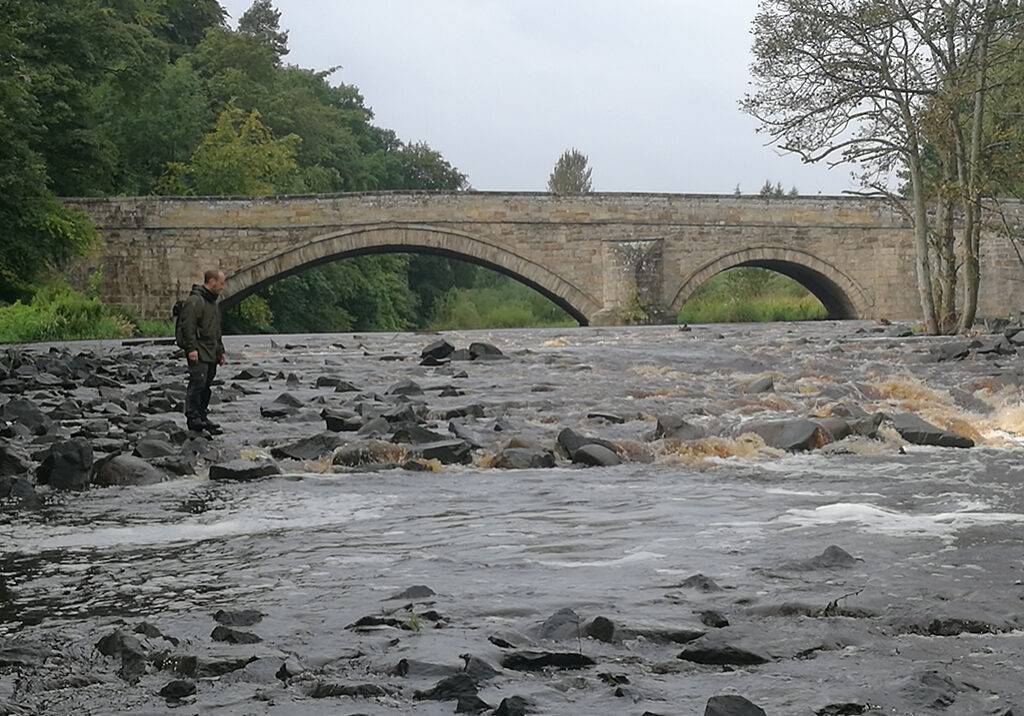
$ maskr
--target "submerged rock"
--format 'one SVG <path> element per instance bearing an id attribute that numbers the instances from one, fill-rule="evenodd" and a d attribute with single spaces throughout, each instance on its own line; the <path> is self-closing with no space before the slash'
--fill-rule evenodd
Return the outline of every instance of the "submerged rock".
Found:
<path id="1" fill-rule="evenodd" d="M 98 467 L 93 482 L 100 486 L 139 486 L 156 484 L 165 480 L 165 474 L 159 469 L 142 458 L 126 454 L 121 454 L 102 462 Z"/>
<path id="2" fill-rule="evenodd" d="M 211 465 L 209 469 L 209 479 L 214 480 L 223 480 L 246 481 L 279 474 L 281 469 L 274 463 L 270 461 L 252 461 L 237 459 L 222 463 Z"/>

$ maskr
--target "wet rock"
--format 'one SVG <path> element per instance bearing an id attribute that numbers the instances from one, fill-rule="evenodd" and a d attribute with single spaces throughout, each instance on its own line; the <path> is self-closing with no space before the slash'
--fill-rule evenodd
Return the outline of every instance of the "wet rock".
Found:
<path id="1" fill-rule="evenodd" d="M 391 424 L 384 417 L 376 417 L 371 419 L 364 424 L 357 431 L 357 436 L 369 438 L 381 438 L 391 432 L 392 428 Z"/>
<path id="2" fill-rule="evenodd" d="M 219 624 L 230 627 L 241 626 L 252 626 L 262 621 L 263 613 L 256 610 L 247 609 L 249 610 L 219 610 L 212 616 Z"/>
<path id="3" fill-rule="evenodd" d="M 592 443 L 581 446 L 573 453 L 572 457 L 573 463 L 582 464 L 588 466 L 612 466 L 621 464 L 622 461 L 615 451 L 602 445 Z"/>
<path id="4" fill-rule="evenodd" d="M 537 671 L 550 667 L 565 669 L 578 669 L 590 667 L 596 663 L 588 656 L 575 652 L 523 651 L 516 651 L 504 656 L 501 663 L 502 667 L 518 671 Z"/>
<path id="5" fill-rule="evenodd" d="M 337 684 L 320 682 L 313 687 L 309 694 L 311 698 L 328 698 L 340 696 L 358 698 L 379 698 L 397 695 L 400 690 L 370 683 L 356 684 Z"/>
<path id="6" fill-rule="evenodd" d="M 844 568 L 849 568 L 857 564 L 859 560 L 851 555 L 840 547 L 836 545 L 829 545 L 821 554 L 806 560 L 791 564 L 791 568 L 808 570 L 817 569 Z"/>
<path id="7" fill-rule="evenodd" d="M 983 355 L 989 354 L 1000 355 L 1016 355 L 1016 346 L 1009 341 L 1003 334 L 981 336 L 976 342 L 976 344 L 973 348 L 975 353 Z"/>
<path id="8" fill-rule="evenodd" d="M 611 643 L 615 638 L 615 625 L 613 621 L 603 616 L 598 616 L 584 626 L 584 634 L 589 637 L 605 643 Z"/>
<path id="9" fill-rule="evenodd" d="M 154 660 L 154 664 L 159 668 L 172 671 L 181 676 L 192 678 L 216 678 L 243 669 L 249 664 L 258 660 L 255 656 L 241 658 L 233 656 L 204 655 L 200 656 L 185 654 L 166 654 Z"/>
<path id="10" fill-rule="evenodd" d="M 16 642 L 12 640 L 6 640 L 0 644 L 0 667 L 10 667 L 33 668 L 41 666 L 49 659 L 59 656 L 58 652 L 48 648 L 34 644 Z"/>
<path id="11" fill-rule="evenodd" d="M 612 424 L 621 424 L 625 423 L 625 419 L 620 416 L 603 412 L 587 412 L 586 419 L 597 420 Z"/>
<path id="12" fill-rule="evenodd" d="M 196 693 L 196 686 L 194 682 L 185 680 L 174 680 L 165 685 L 159 692 L 159 695 L 171 701 L 180 700 Z"/>
<path id="13" fill-rule="evenodd" d="M 893 426 L 908 443 L 919 445 L 929 445 L 945 447 L 970 448 L 974 446 L 974 440 L 940 428 L 911 413 L 900 413 L 892 416 Z"/>
<path id="14" fill-rule="evenodd" d="M 260 369 L 254 369 L 246 368 L 235 375 L 231 380 L 259 380 L 267 377 L 267 371 Z"/>
<path id="15" fill-rule="evenodd" d="M 972 347 L 972 341 L 957 340 L 948 342 L 932 347 L 929 352 L 932 359 L 936 362 L 944 362 L 957 360 L 961 360 L 969 355 Z"/>
<path id="16" fill-rule="evenodd" d="M 471 460 L 471 447 L 467 442 L 460 440 L 444 440 L 436 442 L 410 446 L 410 454 L 428 460 L 435 459 L 444 464 L 468 464 Z"/>
<path id="17" fill-rule="evenodd" d="M 493 467 L 501 469 L 516 469 L 549 468 L 554 467 L 556 463 L 554 454 L 547 450 L 537 450 L 529 448 L 514 447 L 503 450 L 494 460 Z"/>
<path id="18" fill-rule="evenodd" d="M 148 459 L 173 455 L 177 453 L 177 449 L 168 441 L 156 439 L 142 439 L 137 442 L 134 450 L 133 455 L 144 459 Z"/>
<path id="19" fill-rule="evenodd" d="M 49 484 L 54 490 L 84 490 L 89 486 L 93 464 L 93 451 L 89 442 L 81 438 L 75 438 L 70 440 L 53 444 L 37 471 L 37 481 L 41 484 Z"/>
<path id="20" fill-rule="evenodd" d="M 395 676 L 415 678 L 436 677 L 446 677 L 459 673 L 459 669 L 451 665 L 430 663 L 411 659 L 403 658 L 393 667 L 386 672 Z"/>
<path id="21" fill-rule="evenodd" d="M 173 637 L 164 635 L 157 627 L 147 622 L 141 622 L 134 628 L 134 633 L 141 634 L 152 639 L 160 638 L 165 640 L 175 646 L 179 645 L 179 640 Z"/>
<path id="22" fill-rule="evenodd" d="M 770 376 L 765 376 L 755 380 L 746 386 L 745 393 L 754 394 L 770 392 L 774 392 L 775 388 L 773 378 Z"/>
<path id="23" fill-rule="evenodd" d="M 426 599 L 437 594 L 427 585 L 414 585 L 406 589 L 387 598 L 389 600 L 413 600 Z"/>
<path id="24" fill-rule="evenodd" d="M 331 432 L 330 424 L 328 424 L 328 431 L 309 437 L 287 445 L 272 447 L 271 456 L 278 459 L 311 460 L 316 460 L 331 454 L 336 449 L 344 445 L 347 441 L 335 432 Z"/>
<path id="25" fill-rule="evenodd" d="M 488 360 L 501 359 L 505 357 L 502 351 L 492 344 L 484 342 L 472 342 L 468 349 L 469 355 L 471 360 Z"/>
<path id="26" fill-rule="evenodd" d="M 31 470 L 32 464 L 28 457 L 22 454 L 14 445 L 8 444 L 0 444 L 0 475 L 8 476 L 25 475 Z"/>
<path id="27" fill-rule="evenodd" d="M 320 416 L 325 422 L 326 430 L 333 432 L 352 432 L 357 431 L 364 426 L 364 421 L 362 417 L 354 413 L 332 409 L 325 409 L 321 411 Z"/>
<path id="28" fill-rule="evenodd" d="M 706 436 L 706 431 L 699 426 L 691 424 L 679 416 L 671 415 L 659 415 L 655 429 L 649 439 L 668 439 L 677 440 L 682 442 L 701 439 Z"/>
<path id="29" fill-rule="evenodd" d="M 436 419 L 447 420 L 470 417 L 477 418 L 485 417 L 486 412 L 484 406 L 477 404 L 440 410 L 430 415 Z"/>
<path id="30" fill-rule="evenodd" d="M 963 633 L 978 634 L 996 634 L 1004 631 L 994 625 L 983 621 L 954 618 L 935 618 L 928 624 L 927 633 L 934 636 L 955 636 Z"/>
<path id="31" fill-rule="evenodd" d="M 830 704 L 815 711 L 816 716 L 855 716 L 867 712 L 870 707 L 866 704 L 851 702 L 838 703 Z"/>
<path id="32" fill-rule="evenodd" d="M 598 438 L 584 436 L 576 432 L 569 428 L 564 428 L 559 433 L 556 439 L 557 444 L 561 447 L 569 458 L 573 459 L 575 452 L 585 445 L 594 444 L 600 445 L 614 452 L 617 450 L 611 442 Z"/>
<path id="33" fill-rule="evenodd" d="M 447 677 L 438 682 L 431 688 L 427 690 L 414 692 L 414 699 L 421 700 L 437 700 L 441 701 L 454 700 L 471 700 L 477 696 L 478 690 L 477 684 L 470 675 L 460 672 Z"/>
<path id="34" fill-rule="evenodd" d="M 904 679 L 900 689 L 905 698 L 917 709 L 943 709 L 949 707 L 955 702 L 958 695 L 958 688 L 949 676 L 934 670 L 929 670 L 915 674 Z"/>
<path id="35" fill-rule="evenodd" d="M 824 418 L 816 418 L 812 421 L 821 427 L 827 433 L 828 442 L 832 442 L 842 440 L 854 432 L 850 422 L 839 417 L 831 416 Z"/>
<path id="36" fill-rule="evenodd" d="M 704 716 L 766 716 L 766 712 L 744 697 L 737 695 L 721 695 L 709 698 L 704 711 Z"/>
<path id="37" fill-rule="evenodd" d="M 571 608 L 562 608 L 555 612 L 544 621 L 537 630 L 536 636 L 541 639 L 560 640 L 577 639 L 581 634 L 581 620 L 578 614 Z"/>
<path id="38" fill-rule="evenodd" d="M 723 589 L 711 578 L 699 573 L 687 578 L 677 586 L 684 588 L 695 589 L 704 592 L 719 592 Z"/>
<path id="39" fill-rule="evenodd" d="M 129 682 L 136 682 L 145 671 L 147 662 L 146 654 L 141 642 L 137 638 L 122 630 L 118 629 L 100 639 L 96 644 L 97 651 L 108 657 L 121 659 L 121 667 L 118 673 L 121 678 Z"/>
<path id="40" fill-rule="evenodd" d="M 247 481 L 280 474 L 280 468 L 274 463 L 270 461 L 253 461 L 237 459 L 226 462 L 211 465 L 209 469 L 209 479 L 217 480 Z"/>
<path id="41" fill-rule="evenodd" d="M 262 640 L 258 635 L 222 625 L 218 625 L 211 633 L 211 638 L 215 641 L 233 644 L 252 644 L 261 642 Z"/>
<path id="42" fill-rule="evenodd" d="M 753 652 L 727 644 L 721 645 L 710 645 L 696 646 L 685 649 L 678 655 L 679 659 L 696 663 L 711 665 L 757 665 L 767 663 L 769 659 Z"/>
<path id="43" fill-rule="evenodd" d="M 384 394 L 389 395 L 402 395 L 406 396 L 413 395 L 422 395 L 424 391 L 420 385 L 410 379 L 403 379 L 388 387 Z"/>
<path id="44" fill-rule="evenodd" d="M 377 440 L 361 440 L 346 445 L 337 451 L 333 459 L 333 464 L 337 465 L 353 467 L 376 464 L 391 464 L 403 461 L 409 456 L 405 448 L 388 442 Z"/>
<path id="45" fill-rule="evenodd" d="M 392 441 L 396 443 L 415 444 L 425 444 L 445 441 L 447 437 L 418 425 L 411 425 L 397 429 L 392 437 Z"/>
<path id="46" fill-rule="evenodd" d="M 31 482 L 27 479 L 22 477 L 0 476 L 0 501 L 7 500 L 14 502 L 19 507 L 33 509 L 42 506 L 42 501 Z"/>
<path id="47" fill-rule="evenodd" d="M 482 659 L 467 653 L 459 655 L 464 662 L 463 672 L 469 676 L 477 683 L 483 682 L 499 676 L 501 672 Z"/>
<path id="48" fill-rule="evenodd" d="M 828 443 L 829 439 L 824 430 L 815 422 L 805 419 L 784 420 L 750 423 L 742 427 L 742 432 L 752 432 L 760 436 L 769 446 L 788 451 L 800 451 L 818 448 Z"/>
<path id="49" fill-rule="evenodd" d="M 443 338 L 428 345 L 421 350 L 421 359 L 425 359 L 430 358 L 439 361 L 448 358 L 455 349 L 453 345 Z"/>
<path id="50" fill-rule="evenodd" d="M 723 628 L 729 626 L 729 621 L 721 612 L 714 610 L 704 610 L 699 613 L 700 622 L 706 626 L 714 628 Z"/>
<path id="51" fill-rule="evenodd" d="M 52 432 L 54 428 L 54 421 L 31 401 L 21 398 L 14 398 L 5 404 L 0 415 L 4 420 L 22 425 L 35 435 L 42 435 Z"/>
<path id="52" fill-rule="evenodd" d="M 136 486 L 156 484 L 163 481 L 165 477 L 163 472 L 148 462 L 133 455 L 121 454 L 106 460 L 99 464 L 93 480 L 94 484 L 100 486 Z"/>
<path id="53" fill-rule="evenodd" d="M 380 416 L 393 426 L 417 424 L 421 422 L 426 412 L 426 406 L 422 404 L 407 403 L 403 403 L 394 406 L 384 411 Z"/>
<path id="54" fill-rule="evenodd" d="M 534 712 L 536 708 L 536 704 L 532 701 L 524 697 L 516 695 L 504 698 L 494 712 L 494 716 L 526 716 Z"/>
<path id="55" fill-rule="evenodd" d="M 504 630 L 488 636 L 488 641 L 502 649 L 516 649 L 532 645 L 532 640 L 524 634 L 508 630 Z"/>
<path id="56" fill-rule="evenodd" d="M 619 638 L 625 640 L 640 637 L 649 642 L 661 644 L 686 644 L 697 640 L 707 634 L 702 630 L 656 625 L 654 626 L 637 626 L 623 627 L 618 630 Z"/>

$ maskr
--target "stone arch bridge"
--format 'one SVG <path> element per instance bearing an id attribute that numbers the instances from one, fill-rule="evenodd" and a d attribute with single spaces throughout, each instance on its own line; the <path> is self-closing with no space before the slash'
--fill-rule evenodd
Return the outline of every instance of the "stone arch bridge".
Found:
<path id="1" fill-rule="evenodd" d="M 341 258 L 380 252 L 424 252 L 468 260 L 514 277 L 546 295 L 583 324 L 602 325 L 641 321 L 673 322 L 682 304 L 704 280 L 735 266 L 759 266 L 790 276 L 811 291 L 825 305 L 830 317 L 913 319 L 920 315 L 914 272 L 911 224 L 881 200 L 846 197 L 801 197 L 770 199 L 740 196 L 600 193 L 566 197 L 542 193 L 452 192 L 388 192 L 268 197 L 140 197 L 64 200 L 93 218 L 105 242 L 98 255 L 77 264 L 69 273 L 76 282 L 102 265 L 101 298 L 127 307 L 143 317 L 167 317 L 170 304 L 189 290 L 207 267 L 221 266 L 229 278 L 222 305 L 232 306 L 250 293 L 303 269 Z M 983 239 L 983 280 L 979 316 L 1007 315 L 1024 307 L 1024 271 L 1009 241 L 987 234 Z"/>

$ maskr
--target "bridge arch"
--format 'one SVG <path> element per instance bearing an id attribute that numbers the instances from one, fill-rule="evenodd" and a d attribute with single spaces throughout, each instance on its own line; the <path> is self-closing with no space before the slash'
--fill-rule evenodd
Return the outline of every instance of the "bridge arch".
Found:
<path id="1" fill-rule="evenodd" d="M 826 309 L 828 317 L 834 319 L 853 319 L 870 315 L 872 303 L 868 295 L 856 281 L 832 265 L 804 251 L 770 246 L 744 249 L 726 254 L 700 267 L 684 280 L 671 302 L 670 309 L 672 315 L 677 315 L 686 301 L 700 285 L 713 276 L 728 269 L 739 267 L 757 267 L 771 270 L 789 277 L 801 284 L 819 300 Z"/>
<path id="2" fill-rule="evenodd" d="M 228 283 L 221 303 L 223 310 L 236 305 L 248 295 L 274 282 L 306 269 L 339 259 L 375 253 L 428 253 L 467 261 L 505 274 L 533 288 L 562 308 L 582 325 L 588 325 L 589 318 L 602 308 L 594 298 L 545 267 L 495 244 L 462 232 L 422 225 L 382 224 L 338 231 L 319 236 L 228 272 Z"/>

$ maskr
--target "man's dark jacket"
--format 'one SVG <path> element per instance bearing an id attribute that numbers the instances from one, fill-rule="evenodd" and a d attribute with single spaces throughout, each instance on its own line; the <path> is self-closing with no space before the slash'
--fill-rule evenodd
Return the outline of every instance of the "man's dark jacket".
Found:
<path id="1" fill-rule="evenodd" d="M 200 284 L 194 284 L 182 310 L 180 316 L 185 352 L 197 351 L 199 361 L 217 363 L 224 354 L 219 309 L 216 303 L 218 296 Z"/>

